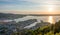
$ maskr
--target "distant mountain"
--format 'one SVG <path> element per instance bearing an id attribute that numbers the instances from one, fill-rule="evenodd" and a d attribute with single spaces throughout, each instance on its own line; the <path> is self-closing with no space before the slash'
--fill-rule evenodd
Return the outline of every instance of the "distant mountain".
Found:
<path id="1" fill-rule="evenodd" d="M 25 17 L 27 15 L 17 14 L 13 14 L 7 13 L 9 14 L 5 13 L 0 13 L 0 19 L 15 19 Z"/>

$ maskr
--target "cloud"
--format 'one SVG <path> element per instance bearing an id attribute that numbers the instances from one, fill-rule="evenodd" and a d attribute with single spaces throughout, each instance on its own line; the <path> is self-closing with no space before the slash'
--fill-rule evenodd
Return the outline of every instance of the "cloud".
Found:
<path id="1" fill-rule="evenodd" d="M 14 0 L 0 0 L 1 1 L 16 1 Z"/>
<path id="2" fill-rule="evenodd" d="M 5 9 L 7 10 L 7 9 L 15 9 L 15 10 L 18 9 L 19 10 L 19 9 L 21 10 L 22 8 L 23 10 L 46 10 L 47 7 L 48 5 L 54 5 L 54 7 L 56 8 L 56 11 L 57 9 L 60 10 L 60 0 L 0 0 L 0 2 L 2 1 L 2 3 L 0 3 L 0 11 L 2 9 L 3 10 L 3 9 L 5 10 Z M 7 2 L 6 4 L 5 2 Z M 3 4 L 2 4 L 3 3 Z"/>
<path id="3" fill-rule="evenodd" d="M 13 2 L 15 1 L 16 2 L 23 1 L 35 3 L 43 4 L 47 4 L 51 3 L 56 4 L 60 4 L 60 0 L 0 0 L 1 1 Z"/>
<path id="4" fill-rule="evenodd" d="M 24 1 L 28 2 L 39 3 L 45 0 L 0 0 L 1 1 L 5 1 L 9 2 L 12 1 L 10 2 L 15 1 Z"/>
<path id="5" fill-rule="evenodd" d="M 0 0 L 1 1 L 10 1 L 8 0 Z"/>
<path id="6" fill-rule="evenodd" d="M 52 2 L 60 3 L 60 0 L 17 0 L 20 1 L 25 1 L 30 2 L 41 3 L 46 3 L 49 2 L 47 3 Z"/>

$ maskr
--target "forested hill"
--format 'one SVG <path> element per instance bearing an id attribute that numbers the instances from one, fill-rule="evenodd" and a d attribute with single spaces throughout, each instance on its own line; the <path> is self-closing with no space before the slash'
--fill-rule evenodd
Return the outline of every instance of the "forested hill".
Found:
<path id="1" fill-rule="evenodd" d="M 7 13 L 9 14 L 5 13 L 0 13 L 0 19 L 13 19 L 25 17 L 27 15 L 19 14 L 13 14 Z"/>

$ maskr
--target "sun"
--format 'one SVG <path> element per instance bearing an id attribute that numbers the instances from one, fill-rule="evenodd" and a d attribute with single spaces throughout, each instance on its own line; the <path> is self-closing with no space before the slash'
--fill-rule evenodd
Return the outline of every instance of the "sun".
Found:
<path id="1" fill-rule="evenodd" d="M 53 8 L 49 8 L 48 11 L 51 12 L 53 11 Z"/>
<path id="2" fill-rule="evenodd" d="M 48 12 L 53 12 L 54 10 L 54 6 L 55 8 L 54 2 L 51 1 L 53 0 L 50 0 L 49 2 L 48 0 L 47 7 Z"/>
<path id="3" fill-rule="evenodd" d="M 48 12 L 53 12 L 54 8 L 53 10 L 53 5 L 48 5 Z"/>

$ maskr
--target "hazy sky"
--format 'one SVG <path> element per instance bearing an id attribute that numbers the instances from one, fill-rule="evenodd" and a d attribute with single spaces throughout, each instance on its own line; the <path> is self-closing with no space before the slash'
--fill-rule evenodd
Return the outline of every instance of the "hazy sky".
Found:
<path id="1" fill-rule="evenodd" d="M 10 11 L 46 11 L 50 10 L 54 11 L 57 10 L 55 11 L 60 11 L 60 0 L 0 0 L 0 11 L 5 11 L 9 10 Z"/>

